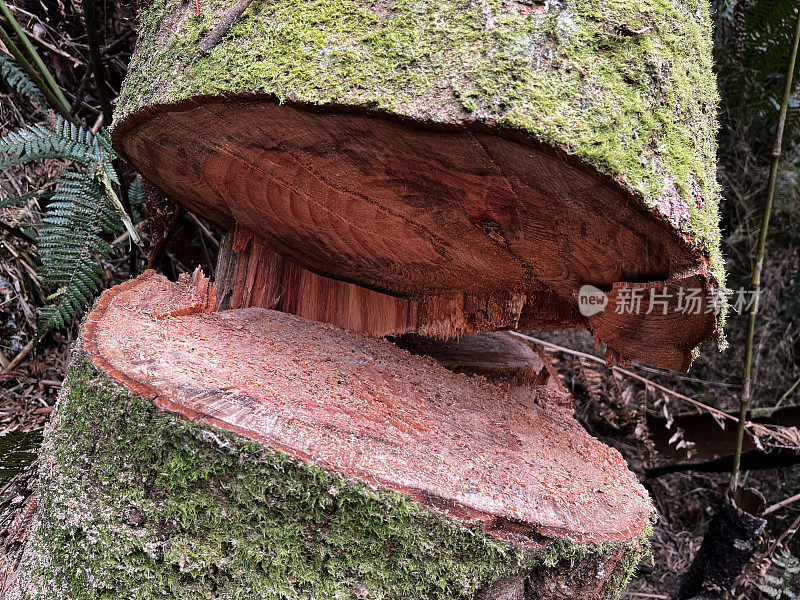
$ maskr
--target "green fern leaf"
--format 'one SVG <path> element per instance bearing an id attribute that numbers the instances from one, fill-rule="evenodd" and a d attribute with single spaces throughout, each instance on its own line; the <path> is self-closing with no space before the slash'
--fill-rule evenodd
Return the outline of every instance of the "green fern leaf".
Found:
<path id="1" fill-rule="evenodd" d="M 0 154 L 5 155 L 4 159 L 0 161 L 0 169 L 47 158 L 57 158 L 66 159 L 88 167 L 101 168 L 113 181 L 115 177 L 111 163 L 115 157 L 106 131 L 96 134 L 75 125 L 60 117 L 53 131 L 39 124 L 31 125 L 10 133 L 0 138 Z"/>
<path id="2" fill-rule="evenodd" d="M 130 186 L 129 185 L 128 195 L 131 206 L 138 206 L 145 203 L 147 199 L 141 176 L 137 175 L 133 180 Z"/>
<path id="3" fill-rule="evenodd" d="M 0 54 L 0 76 L 14 89 L 22 95 L 35 100 L 43 106 L 45 105 L 45 98 L 41 91 L 22 69 L 18 65 L 14 58 L 8 55 Z"/>
<path id="4" fill-rule="evenodd" d="M 757 589 L 758 589 L 763 593 L 776 600 L 780 599 L 782 595 L 782 591 L 779 589 L 769 585 L 765 584 L 756 584 Z"/>
<path id="5" fill-rule="evenodd" d="M 42 222 L 41 234 L 38 246 L 42 259 L 41 274 L 44 282 L 58 287 L 54 303 L 39 310 L 40 327 L 45 331 L 62 327 L 68 324 L 75 315 L 82 313 L 93 300 L 101 286 L 103 270 L 98 261 L 111 255 L 112 247 L 102 236 L 106 234 L 118 234 L 121 230 L 119 219 L 104 197 L 103 184 L 90 172 L 67 172 L 61 177 L 57 191 L 48 207 Z"/>

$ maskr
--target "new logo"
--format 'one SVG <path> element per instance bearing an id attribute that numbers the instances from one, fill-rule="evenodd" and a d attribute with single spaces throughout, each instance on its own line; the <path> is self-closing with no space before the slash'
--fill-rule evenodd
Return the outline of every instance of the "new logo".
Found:
<path id="1" fill-rule="evenodd" d="M 588 317 L 592 316 L 600 312 L 604 311 L 608 303 L 608 297 L 603 291 L 591 285 L 586 284 L 581 287 L 578 294 L 578 305 L 579 311 L 583 316 Z"/>

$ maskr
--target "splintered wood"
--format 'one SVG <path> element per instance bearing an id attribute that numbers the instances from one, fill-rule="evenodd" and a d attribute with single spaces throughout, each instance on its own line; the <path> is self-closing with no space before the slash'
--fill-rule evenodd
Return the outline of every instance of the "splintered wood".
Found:
<path id="1" fill-rule="evenodd" d="M 546 382 L 553 376 L 544 363 L 534 361 L 524 382 L 452 373 L 429 357 L 415 356 L 389 342 L 279 312 L 255 308 L 212 312 L 211 289 L 200 275 L 174 284 L 151 271 L 104 293 L 84 328 L 84 348 L 95 365 L 136 393 L 152 399 L 159 408 L 225 429 L 347 477 L 401 493 L 462 522 L 482 525 L 492 536 L 538 547 L 544 535 L 588 542 L 627 541 L 641 533 L 650 512 L 649 499 L 618 453 L 589 436 L 566 410 L 568 395 Z M 442 362 L 463 363 L 465 354 L 457 350 Z M 517 358 L 525 356 L 525 348 L 518 347 Z M 497 338 L 489 346 L 509 341 Z"/>
<path id="2" fill-rule="evenodd" d="M 314 274 L 274 251 L 250 230 L 237 226 L 235 234 L 227 234 L 222 240 L 217 270 L 217 301 L 220 309 L 255 307 L 279 310 L 315 321 L 332 324 L 377 336 L 413 333 L 443 338 L 490 330 L 516 328 L 526 299 L 522 294 L 509 293 L 505 296 L 483 294 L 457 293 L 413 299 L 401 298 L 371 290 L 354 284 Z M 550 301 L 555 310 L 545 315 L 544 309 L 538 314 L 540 327 L 562 325 L 568 317 L 557 312 L 559 305 L 557 301 Z"/>

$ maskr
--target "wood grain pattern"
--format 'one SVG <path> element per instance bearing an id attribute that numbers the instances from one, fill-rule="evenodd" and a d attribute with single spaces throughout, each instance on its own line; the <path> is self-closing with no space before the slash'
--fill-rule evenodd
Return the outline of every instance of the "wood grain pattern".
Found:
<path id="1" fill-rule="evenodd" d="M 551 409 L 561 399 L 561 406 L 571 414 L 573 410 L 572 399 L 563 393 L 564 389 L 556 370 L 541 349 L 506 332 L 497 332 L 446 339 L 436 339 L 412 334 L 391 338 L 394 344 L 416 355 L 430 357 L 449 370 L 470 375 L 478 375 L 492 381 L 514 386 L 536 388 L 539 395 L 546 389 L 555 393 L 549 395 Z"/>
<path id="2" fill-rule="evenodd" d="M 454 337 L 478 332 L 517 328 L 524 303 L 530 299 L 523 294 L 513 293 L 483 294 L 458 292 L 407 299 L 378 292 L 353 284 L 312 273 L 272 250 L 265 241 L 248 229 L 237 226 L 234 234 L 225 234 L 221 244 L 217 268 L 217 299 L 220 309 L 258 307 L 278 310 L 316 321 L 333 324 L 377 336 L 416 333 L 441 338 Z M 563 310 L 562 304 L 550 294 L 542 291 L 536 298 L 544 308 L 536 314 L 536 321 L 528 319 L 528 325 L 541 328 L 575 326 L 584 322 L 580 316 Z"/>
<path id="3" fill-rule="evenodd" d="M 250 231 L 283 260 L 313 274 L 417 303 L 417 309 L 378 296 L 326 284 L 318 291 L 380 301 L 380 312 L 390 310 L 386 323 L 377 323 L 374 309 L 328 307 L 344 320 L 334 322 L 375 333 L 412 331 L 443 336 L 514 327 L 571 326 L 585 324 L 576 309 L 576 294 L 584 283 L 610 290 L 618 282 L 672 282 L 693 276 L 705 292 L 713 288 L 702 249 L 644 206 L 613 180 L 563 152 L 507 132 L 465 127 L 431 127 L 352 110 L 276 104 L 270 96 L 242 95 L 196 97 L 179 103 L 149 107 L 122 121 L 113 133 L 116 148 L 172 199 L 232 230 L 235 225 Z M 682 369 L 691 361 L 690 350 L 714 332 L 715 314 L 682 320 L 681 337 L 675 344 L 661 323 L 642 327 L 640 320 L 597 319 L 596 333 L 621 357 L 644 360 L 665 368 Z M 510 298 L 525 297 L 518 318 L 479 321 L 488 304 L 504 307 Z M 449 314 L 461 310 L 469 327 L 447 322 Z M 620 328 L 636 328 L 637 334 L 610 335 Z M 317 301 L 297 300 L 305 309 Z"/>
<path id="4" fill-rule="evenodd" d="M 479 524 L 495 537 L 536 546 L 543 536 L 595 542 L 630 540 L 642 531 L 650 510 L 649 500 L 620 455 L 589 436 L 564 408 L 566 394 L 549 388 L 500 384 L 448 371 L 430 358 L 414 356 L 386 341 L 274 311 L 250 308 L 213 313 L 208 282 L 198 275 L 175 285 L 152 271 L 105 292 L 87 320 L 83 335 L 86 353 L 98 367 L 136 393 L 153 400 L 159 408 L 226 429 L 348 477 L 403 493 L 423 504 L 465 523 Z"/>

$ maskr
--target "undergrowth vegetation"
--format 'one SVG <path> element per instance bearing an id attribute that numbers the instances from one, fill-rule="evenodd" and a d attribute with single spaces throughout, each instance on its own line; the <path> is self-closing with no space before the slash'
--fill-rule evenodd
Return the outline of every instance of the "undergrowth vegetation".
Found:
<path id="1" fill-rule="evenodd" d="M 52 127 L 39 123 L 29 124 L 0 138 L 0 170 L 4 171 L 23 164 L 49 159 L 58 159 L 72 162 L 73 169 L 64 172 L 56 181 L 56 191 L 46 206 L 37 237 L 29 238 L 37 244 L 41 259 L 40 275 L 43 283 L 55 289 L 47 298 L 47 303 L 38 309 L 40 337 L 52 330 L 66 326 L 92 302 L 101 288 L 103 270 L 99 261 L 110 256 L 112 247 L 107 238 L 120 233 L 124 226 L 133 241 L 139 240 L 129 216 L 114 190 L 121 182 L 107 130 L 89 131 L 74 119 L 58 116 Z M 43 109 L 49 108 L 42 86 L 52 79 L 35 72 L 29 62 L 0 53 L 0 75 L 11 88 L 34 101 Z M 29 194 L 0 198 L 0 207 L 6 207 L 28 200 Z"/>
<path id="2" fill-rule="evenodd" d="M 106 130 L 96 134 L 59 117 L 53 130 L 37 123 L 0 137 L 0 170 L 29 162 L 46 159 L 64 159 L 73 163 L 78 170 L 65 172 L 58 180 L 56 192 L 47 206 L 37 242 L 42 262 L 40 271 L 44 282 L 57 288 L 48 298 L 51 303 L 39 309 L 40 329 L 44 332 L 65 326 L 91 303 L 101 287 L 102 269 L 98 261 L 111 255 L 112 247 L 103 236 L 118 234 L 123 225 L 135 233 L 131 223 L 112 187 L 112 183 L 120 184 L 112 163 L 115 157 Z M 25 90 L 34 85 L 18 71 L 20 87 Z M 24 195 L 2 200 L 5 206 L 24 200 Z"/>

